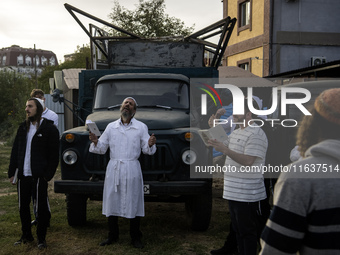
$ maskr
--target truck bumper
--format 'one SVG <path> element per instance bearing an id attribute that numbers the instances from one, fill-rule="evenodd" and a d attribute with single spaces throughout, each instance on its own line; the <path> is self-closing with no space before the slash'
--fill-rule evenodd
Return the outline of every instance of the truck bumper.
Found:
<path id="1" fill-rule="evenodd" d="M 148 184 L 148 189 L 149 195 L 193 195 L 200 194 L 211 191 L 211 179 L 206 179 L 208 180 L 189 181 L 159 182 L 144 182 L 144 186 Z M 60 180 L 54 182 L 54 193 L 66 193 L 97 195 L 102 194 L 103 190 L 103 186 L 104 182 L 102 181 L 93 182 L 89 181 Z"/>

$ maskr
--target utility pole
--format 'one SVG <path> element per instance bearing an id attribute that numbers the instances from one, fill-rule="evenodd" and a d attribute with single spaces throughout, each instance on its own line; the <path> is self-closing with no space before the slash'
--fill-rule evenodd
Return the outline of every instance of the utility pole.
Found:
<path id="1" fill-rule="evenodd" d="M 35 80 L 36 88 L 38 88 L 37 81 L 37 65 L 36 50 L 36 46 L 34 43 L 34 61 L 35 65 L 34 68 L 35 76 Z"/>

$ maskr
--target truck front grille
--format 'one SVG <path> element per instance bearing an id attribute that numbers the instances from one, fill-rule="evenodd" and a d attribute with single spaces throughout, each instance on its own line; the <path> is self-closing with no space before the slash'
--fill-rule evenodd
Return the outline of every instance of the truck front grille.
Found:
<path id="1" fill-rule="evenodd" d="M 153 155 L 146 155 L 141 152 L 139 159 L 143 173 L 153 174 L 158 174 L 171 171 L 175 168 L 176 164 L 175 158 L 172 154 L 170 149 L 165 145 L 161 145 L 157 144 L 157 152 Z M 110 154 L 109 149 L 105 155 L 103 155 L 88 153 L 85 159 L 85 166 L 88 173 L 104 174 L 108 163 L 110 159 Z"/>

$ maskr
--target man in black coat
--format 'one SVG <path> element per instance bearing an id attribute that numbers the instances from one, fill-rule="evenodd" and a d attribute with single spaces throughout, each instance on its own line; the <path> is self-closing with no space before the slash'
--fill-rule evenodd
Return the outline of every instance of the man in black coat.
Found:
<path id="1" fill-rule="evenodd" d="M 32 98 L 27 101 L 25 110 L 27 115 L 26 120 L 19 126 L 12 149 L 8 174 L 11 184 L 15 176 L 18 180 L 17 185 L 18 189 L 20 218 L 22 226 L 22 236 L 14 245 L 19 245 L 23 243 L 31 242 L 34 240 L 31 230 L 31 219 L 30 206 L 32 194 L 36 199 L 34 205 L 39 218 L 37 227 L 38 249 L 46 248 L 46 240 L 45 240 L 47 229 L 51 215 L 50 216 L 48 197 L 48 183 L 53 177 L 59 162 L 59 134 L 58 130 L 52 121 L 45 119 L 41 117 L 44 108 L 44 104 L 42 100 L 37 98 Z"/>

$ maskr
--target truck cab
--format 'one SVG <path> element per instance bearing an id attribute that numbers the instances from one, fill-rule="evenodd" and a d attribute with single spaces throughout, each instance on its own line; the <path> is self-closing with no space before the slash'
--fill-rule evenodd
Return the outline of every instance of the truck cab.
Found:
<path id="1" fill-rule="evenodd" d="M 93 102 L 93 112 L 87 116 L 87 120 L 95 122 L 102 134 L 109 123 L 120 118 L 120 105 L 125 98 L 130 96 L 136 99 L 138 105 L 135 118 L 148 125 L 150 136 L 153 132 L 157 139 L 157 151 L 153 156 L 141 154 L 139 159 L 142 170 L 144 182 L 145 201 L 177 201 L 185 203 L 192 229 L 199 230 L 207 229 L 210 221 L 212 205 L 212 179 L 194 179 L 190 177 L 190 165 L 199 160 L 205 162 L 211 162 L 212 158 L 211 149 L 207 148 L 198 155 L 191 150 L 190 146 L 192 142 L 203 143 L 197 134 L 197 128 L 190 127 L 190 78 L 190 73 L 207 74 L 212 77 L 217 74 L 216 70 L 207 68 L 190 68 L 189 70 L 181 69 L 187 75 L 176 73 L 120 73 L 104 75 L 95 83 Z M 67 215 L 69 225 L 83 225 L 86 221 L 86 204 L 88 199 L 100 199 L 102 195 L 106 167 L 109 160 L 109 151 L 104 155 L 89 153 L 90 140 L 87 125 L 65 131 L 61 138 L 61 166 L 62 180 L 55 181 L 55 193 L 65 193 L 67 198 Z"/>

